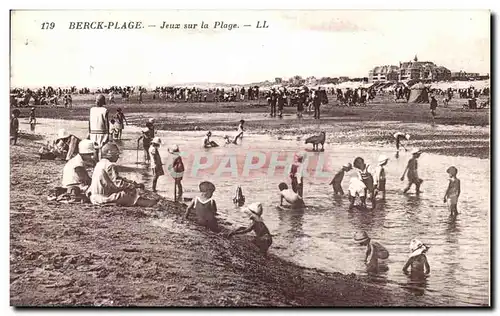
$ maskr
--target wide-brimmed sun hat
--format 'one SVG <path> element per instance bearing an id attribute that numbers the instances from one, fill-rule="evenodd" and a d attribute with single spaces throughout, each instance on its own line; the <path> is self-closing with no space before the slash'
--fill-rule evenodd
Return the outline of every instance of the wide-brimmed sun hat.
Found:
<path id="1" fill-rule="evenodd" d="M 115 156 L 119 156 L 120 152 L 118 146 L 114 143 L 108 143 L 104 145 L 101 150 L 101 156 L 104 158 L 110 158 Z"/>
<path id="2" fill-rule="evenodd" d="M 168 152 L 172 154 L 179 153 L 180 150 L 179 149 L 178 145 L 172 145 L 169 149 L 168 147 Z"/>
<path id="3" fill-rule="evenodd" d="M 256 202 L 247 206 L 245 209 L 250 215 L 258 216 L 259 217 L 261 216 L 263 212 L 263 208 L 262 203 L 258 202 Z"/>
<path id="4" fill-rule="evenodd" d="M 405 137 L 408 141 L 410 138 L 410 134 L 406 133 L 408 134 L 405 134 Z"/>
<path id="5" fill-rule="evenodd" d="M 149 118 L 148 122 L 150 123 L 154 123 L 155 122 L 154 118 Z"/>
<path id="6" fill-rule="evenodd" d="M 352 164 L 351 163 L 347 163 L 343 165 L 343 168 L 350 169 L 352 169 Z"/>
<path id="7" fill-rule="evenodd" d="M 204 193 L 207 192 L 211 192 L 215 191 L 215 185 L 212 183 L 208 181 L 204 181 L 199 184 L 199 188 L 200 192 Z"/>
<path id="8" fill-rule="evenodd" d="M 213 135 L 212 134 L 211 131 L 208 131 L 206 135 L 209 136 Z"/>
<path id="9" fill-rule="evenodd" d="M 154 137 L 152 141 L 151 142 L 151 143 L 156 144 L 162 144 L 162 142 L 160 138 L 158 137 Z"/>
<path id="10" fill-rule="evenodd" d="M 354 236 L 354 240 L 359 243 L 362 243 L 368 241 L 370 239 L 366 231 L 358 231 Z"/>
<path id="11" fill-rule="evenodd" d="M 388 157 L 384 155 L 380 155 L 378 159 L 378 160 L 379 165 L 381 165 L 387 162 L 389 159 Z"/>
<path id="12" fill-rule="evenodd" d="M 410 250 L 411 252 L 410 257 L 411 257 L 417 256 L 425 252 L 429 249 L 429 247 L 419 240 L 415 238 L 411 240 L 410 245 Z"/>
<path id="13" fill-rule="evenodd" d="M 59 129 L 58 134 L 58 136 L 59 140 L 61 138 L 66 138 L 70 136 L 70 134 L 64 129 Z"/>
<path id="14" fill-rule="evenodd" d="M 412 150 L 411 153 L 413 155 L 417 154 L 421 154 L 422 152 L 420 149 L 416 148 Z"/>
<path id="15" fill-rule="evenodd" d="M 78 145 L 78 150 L 80 154 L 91 154 L 95 153 L 96 144 L 92 141 L 87 139 L 84 139 L 80 141 Z"/>

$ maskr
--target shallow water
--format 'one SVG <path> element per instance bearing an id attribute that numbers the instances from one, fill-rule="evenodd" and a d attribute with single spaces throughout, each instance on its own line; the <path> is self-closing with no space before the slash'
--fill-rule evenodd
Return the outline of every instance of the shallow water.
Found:
<path id="1" fill-rule="evenodd" d="M 241 184 L 247 204 L 258 201 L 264 204 L 264 219 L 274 237 L 270 252 L 303 266 L 318 268 L 323 270 L 366 275 L 363 263 L 365 248 L 356 244 L 352 239 L 354 232 L 365 229 L 373 240 L 378 241 L 388 249 L 390 256 L 386 262 L 389 268 L 388 272 L 370 277 L 377 283 L 405 288 L 409 294 L 431 299 L 449 305 L 472 305 L 489 303 L 489 207 L 490 177 L 489 160 L 465 157 L 450 157 L 424 153 L 419 160 L 419 175 L 424 181 L 421 196 L 414 195 L 414 186 L 406 196 L 402 191 L 406 183 L 399 180 L 410 154 L 403 152 L 397 160 L 391 148 L 371 147 L 357 148 L 353 146 L 328 144 L 323 153 L 307 152 L 311 159 L 308 170 L 310 174 L 305 180 L 304 196 L 307 207 L 304 211 L 285 211 L 278 209 L 279 199 L 277 186 L 279 182 L 290 182 L 283 169 L 270 175 L 268 168 L 271 153 L 276 153 L 282 158 L 306 147 L 302 141 L 280 140 L 263 136 L 246 135 L 241 146 L 230 145 L 208 150 L 201 148 L 202 132 L 168 132 L 159 131 L 159 135 L 165 143 L 160 150 L 163 162 L 168 164 L 167 146 L 176 143 L 187 155 L 184 160 L 187 169 L 183 183 L 186 198 L 196 196 L 199 181 L 211 180 L 217 187 L 214 196 L 221 216 L 237 224 L 245 225 L 249 222 L 241 210 L 233 205 L 232 200 L 236 186 Z M 348 202 L 346 197 L 333 197 L 332 188 L 328 184 L 332 177 L 314 176 L 316 165 L 312 162 L 322 156 L 326 161 L 322 170 L 333 172 L 346 162 L 351 162 L 355 156 L 362 156 L 368 164 L 374 164 L 381 153 L 391 158 L 386 168 L 387 186 L 386 202 L 379 201 L 375 211 L 347 210 Z M 401 270 L 409 255 L 409 243 L 412 238 L 418 238 L 431 247 L 427 255 L 431 268 L 431 273 L 425 281 L 412 282 Z M 135 128 L 127 127 L 122 146 L 123 153 L 119 163 L 135 171 L 125 173 L 126 177 L 147 182 L 146 188 L 151 186 L 151 171 L 145 166 L 137 163 L 137 148 Z M 447 207 L 442 200 L 448 180 L 445 170 L 451 165 L 458 167 L 462 190 L 458 206 L 459 214 L 455 221 L 450 219 Z M 263 167 L 244 176 L 242 166 L 249 151 L 263 153 L 267 158 Z M 191 172 L 193 159 L 200 155 L 214 155 L 214 167 L 195 176 Z M 234 175 L 227 173 L 218 174 L 219 163 L 231 155 L 235 157 L 239 167 Z M 168 174 L 158 180 L 159 193 L 169 198 L 173 198 L 173 181 Z M 346 192 L 350 177 L 354 175 L 352 171 L 344 176 L 343 187 Z M 222 145 L 222 133 L 213 132 L 215 141 Z M 139 162 L 143 152 L 139 152 Z M 44 129 L 42 124 L 37 130 Z"/>

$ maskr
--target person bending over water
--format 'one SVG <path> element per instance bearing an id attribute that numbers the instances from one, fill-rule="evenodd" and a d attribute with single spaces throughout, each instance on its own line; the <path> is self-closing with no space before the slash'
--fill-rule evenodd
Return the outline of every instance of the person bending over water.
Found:
<path id="1" fill-rule="evenodd" d="M 293 190 L 289 189 L 287 184 L 283 182 L 279 184 L 280 196 L 280 206 L 283 206 L 283 200 L 284 200 L 290 204 L 290 207 L 294 209 L 306 207 L 305 206 L 303 199 L 296 193 Z"/>
<path id="2" fill-rule="evenodd" d="M 387 265 L 383 261 L 379 262 L 379 259 L 384 260 L 389 257 L 389 253 L 384 246 L 377 242 L 371 240 L 371 239 L 365 231 L 361 231 L 355 234 L 354 239 L 361 246 L 366 246 L 366 252 L 364 262 L 366 266 L 367 272 L 375 273 L 387 271 L 388 269 Z"/>

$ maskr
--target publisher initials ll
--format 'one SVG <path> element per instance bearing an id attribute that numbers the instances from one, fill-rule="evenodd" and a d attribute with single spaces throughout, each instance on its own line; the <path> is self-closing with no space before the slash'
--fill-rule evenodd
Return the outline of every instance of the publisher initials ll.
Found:
<path id="1" fill-rule="evenodd" d="M 268 24 L 267 26 L 265 19 L 264 21 L 258 21 L 256 27 L 257 28 L 268 28 Z M 263 22 L 262 24 L 260 23 Z"/>

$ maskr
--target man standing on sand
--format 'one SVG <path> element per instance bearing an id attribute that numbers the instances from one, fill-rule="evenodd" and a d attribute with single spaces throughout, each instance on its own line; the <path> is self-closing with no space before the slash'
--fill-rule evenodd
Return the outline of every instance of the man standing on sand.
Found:
<path id="1" fill-rule="evenodd" d="M 100 153 L 102 148 L 109 140 L 109 129 L 108 110 L 104 107 L 105 103 L 105 99 L 104 95 L 100 94 L 96 97 L 96 106 L 90 109 L 89 130 L 90 140 L 98 144 L 98 159 L 100 159 Z"/>

